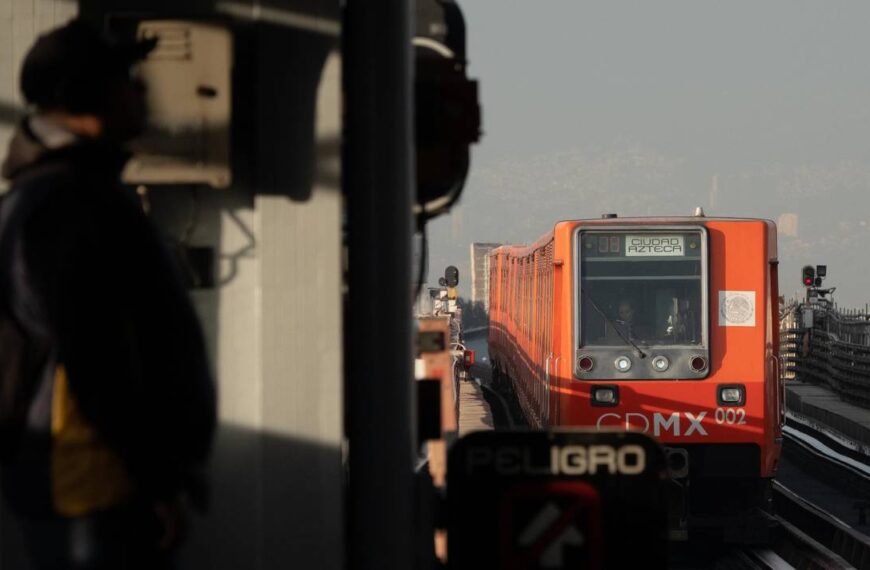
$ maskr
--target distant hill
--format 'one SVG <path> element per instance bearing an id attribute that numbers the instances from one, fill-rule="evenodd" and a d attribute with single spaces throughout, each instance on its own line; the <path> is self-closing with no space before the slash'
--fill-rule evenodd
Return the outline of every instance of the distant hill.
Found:
<path id="1" fill-rule="evenodd" d="M 529 243 L 562 219 L 599 217 L 603 212 L 615 212 L 621 216 L 690 215 L 695 206 L 702 206 L 709 216 L 765 217 L 776 221 L 784 214 L 796 214 L 783 219 L 783 228 L 791 235 L 780 235 L 781 293 L 788 295 L 800 288 L 799 269 L 803 264 L 827 264 L 830 272 L 826 285 L 839 287 L 835 299 L 844 306 L 863 306 L 870 298 L 870 265 L 867 252 L 870 242 L 870 168 L 864 164 L 844 161 L 833 163 L 751 165 L 718 172 L 702 168 L 681 157 L 664 155 L 639 145 L 624 144 L 608 148 L 577 148 L 521 160 L 499 161 L 486 164 L 474 164 L 461 203 L 452 214 L 430 224 L 430 281 L 435 281 L 445 265 L 457 264 L 464 276 L 468 276 L 470 242 Z M 464 280 L 459 289 L 467 294 Z"/>

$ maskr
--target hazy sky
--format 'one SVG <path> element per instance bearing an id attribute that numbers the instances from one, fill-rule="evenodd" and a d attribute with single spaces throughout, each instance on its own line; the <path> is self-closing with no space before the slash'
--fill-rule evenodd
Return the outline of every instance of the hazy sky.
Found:
<path id="1" fill-rule="evenodd" d="M 480 80 L 485 135 L 473 151 L 473 165 L 462 203 L 453 213 L 430 224 L 430 282 L 450 262 L 467 272 L 470 241 L 529 242 L 548 230 L 558 218 L 598 217 L 605 210 L 627 215 L 689 214 L 695 205 L 704 206 L 709 215 L 766 217 L 776 220 L 783 214 L 797 214 L 797 231 L 780 237 L 781 289 L 787 295 L 799 289 L 799 267 L 806 263 L 828 263 L 828 285 L 836 285 L 838 302 L 854 306 L 870 301 L 870 270 L 865 253 L 870 232 L 870 4 L 862 2 L 646 0 L 642 1 L 460 0 L 467 22 L 470 75 Z"/>

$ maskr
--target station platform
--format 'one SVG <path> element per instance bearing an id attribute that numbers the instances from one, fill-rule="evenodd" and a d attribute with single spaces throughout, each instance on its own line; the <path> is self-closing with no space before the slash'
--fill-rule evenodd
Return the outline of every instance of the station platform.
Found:
<path id="1" fill-rule="evenodd" d="M 839 396 L 832 390 L 826 387 L 794 380 L 789 380 L 786 384 L 786 411 L 792 414 L 796 414 L 824 425 L 835 430 L 851 440 L 870 445 L 870 410 L 841 400 Z"/>
<path id="2" fill-rule="evenodd" d="M 470 378 L 458 381 L 459 416 L 458 421 L 458 429 L 460 437 L 474 431 L 493 430 L 494 426 L 493 418 L 490 407 L 484 396 L 481 386 Z"/>

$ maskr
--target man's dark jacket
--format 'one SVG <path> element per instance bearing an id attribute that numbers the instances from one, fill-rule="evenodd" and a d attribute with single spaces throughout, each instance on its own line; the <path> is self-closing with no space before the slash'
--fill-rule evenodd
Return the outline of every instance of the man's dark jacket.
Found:
<path id="1" fill-rule="evenodd" d="M 169 498 L 185 488 L 191 476 L 207 459 L 215 424 L 215 397 L 199 323 L 176 268 L 158 234 L 134 198 L 119 186 L 119 173 L 126 157 L 118 149 L 96 140 L 82 140 L 60 149 L 46 149 L 23 123 L 14 137 L 1 174 L 12 182 L 0 208 L 0 450 L 7 493 L 22 511 L 41 511 L 26 500 L 27 470 L 40 461 L 31 448 L 46 434 L 33 433 L 40 383 L 58 362 L 65 366 L 72 392 L 84 416 L 95 426 L 103 439 L 123 459 L 141 497 L 147 500 Z"/>

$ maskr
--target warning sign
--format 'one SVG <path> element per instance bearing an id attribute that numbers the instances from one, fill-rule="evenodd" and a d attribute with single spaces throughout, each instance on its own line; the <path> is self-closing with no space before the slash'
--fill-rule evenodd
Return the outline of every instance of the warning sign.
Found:
<path id="1" fill-rule="evenodd" d="M 597 568 L 601 566 L 601 506 L 598 491 L 588 482 L 569 482 L 520 484 L 510 488 L 501 504 L 501 528 L 500 568 L 513 569 L 538 568 L 542 569 L 577 568 Z"/>
<path id="2" fill-rule="evenodd" d="M 639 433 L 606 433 L 571 430 L 562 432 L 476 432 L 461 439 L 450 450 L 448 472 L 448 557 L 450 569 L 504 568 L 510 570 L 535 570 L 617 568 L 666 568 L 667 559 L 667 476 L 662 449 L 651 438 Z"/>

